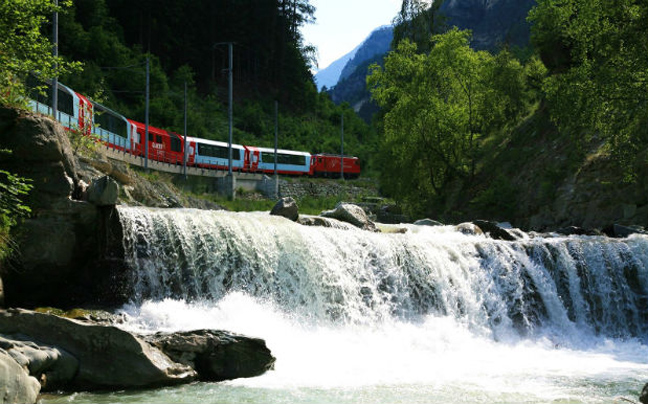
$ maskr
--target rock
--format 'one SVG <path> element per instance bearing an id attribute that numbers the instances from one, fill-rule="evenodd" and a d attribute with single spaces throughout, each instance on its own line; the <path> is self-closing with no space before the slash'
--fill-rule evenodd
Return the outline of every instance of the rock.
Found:
<path id="1" fill-rule="evenodd" d="M 612 227 L 612 232 L 607 234 L 612 237 L 624 238 L 628 237 L 633 234 L 648 234 L 643 227 L 639 226 L 628 226 L 617 224 L 615 223 Z"/>
<path id="2" fill-rule="evenodd" d="M 72 195 L 72 199 L 78 200 L 81 201 L 87 201 L 88 199 L 87 191 L 89 186 L 86 182 L 81 179 L 78 183 Z"/>
<path id="3" fill-rule="evenodd" d="M 364 230 L 374 231 L 378 231 L 374 223 L 370 221 L 362 208 L 356 205 L 347 203 L 339 203 L 334 210 L 321 212 L 321 217 L 333 218 L 353 225 Z"/>
<path id="4" fill-rule="evenodd" d="M 476 220 L 471 223 L 477 226 L 485 233 L 493 239 L 509 241 L 514 241 L 518 239 L 515 236 L 507 230 L 500 227 L 497 223 L 483 220 Z"/>
<path id="5" fill-rule="evenodd" d="M 115 180 L 108 176 L 104 176 L 92 181 L 88 187 L 86 192 L 88 201 L 93 204 L 99 206 L 113 206 L 117 204 L 119 193 L 119 186 Z"/>
<path id="6" fill-rule="evenodd" d="M 297 221 L 299 217 L 298 206 L 295 200 L 291 197 L 284 197 L 279 200 L 271 210 L 270 215 L 282 216 L 292 221 Z"/>
<path id="7" fill-rule="evenodd" d="M 555 232 L 559 234 L 568 236 L 573 235 L 588 235 L 592 236 L 601 235 L 602 233 L 597 230 L 589 229 L 585 229 L 580 227 L 574 226 L 566 226 L 568 227 L 563 227 L 556 230 Z"/>
<path id="8" fill-rule="evenodd" d="M 437 221 L 427 218 L 423 219 L 420 219 L 415 221 L 413 224 L 419 226 L 443 226 L 443 224 Z"/>
<path id="9" fill-rule="evenodd" d="M 20 255 L 16 262 L 18 271 L 6 271 L 3 277 L 5 284 L 7 306 L 34 306 L 46 304 L 63 306 L 75 304 L 72 299 L 94 298 L 93 288 L 97 283 L 98 272 L 85 271 L 85 267 L 96 260 L 100 254 L 98 236 L 99 232 L 100 214 L 97 207 L 86 202 L 74 201 L 67 198 L 52 202 L 48 211 L 41 211 L 38 216 L 29 218 L 23 221 L 15 239 L 20 247 Z M 68 293 L 61 293 L 61 288 L 65 288 Z"/>
<path id="10" fill-rule="evenodd" d="M 300 215 L 298 222 L 303 225 L 308 226 L 318 226 L 322 227 L 342 229 L 346 230 L 351 229 L 355 227 L 347 223 L 335 219 L 318 216 L 312 216 Z"/>
<path id="11" fill-rule="evenodd" d="M 0 337 L 0 348 L 4 350 L 22 367 L 29 370 L 29 374 L 39 380 L 43 391 L 55 391 L 63 388 L 73 380 L 79 368 L 79 363 L 74 357 L 64 350 L 49 346 L 38 345 L 31 341 L 24 341 L 20 336 L 8 336 L 9 338 Z"/>
<path id="12" fill-rule="evenodd" d="M 388 224 L 392 224 L 409 223 L 409 218 L 405 215 L 404 215 L 400 206 L 391 204 L 393 205 L 386 205 L 382 206 L 377 210 L 376 215 L 376 220 L 381 223 Z"/>
<path id="13" fill-rule="evenodd" d="M 162 351 L 175 361 L 190 366 L 196 370 L 200 379 L 206 381 L 218 381 L 252 377 L 258 376 L 274 368 L 275 359 L 266 345 L 264 340 L 235 334 L 224 331 L 204 330 L 173 333 L 160 333 L 141 337 Z"/>
<path id="14" fill-rule="evenodd" d="M 0 161 L 0 168 L 33 180 L 34 189 L 30 194 L 38 197 L 30 196 L 28 201 L 32 209 L 47 208 L 50 202 L 50 198 L 69 197 L 78 181 L 77 166 L 69 139 L 63 127 L 49 118 L 41 117 L 34 114 L 21 112 L 6 108 L 0 108 L 0 142 L 3 148 L 12 150 L 12 154 L 7 158 Z"/>
<path id="15" fill-rule="evenodd" d="M 458 225 L 455 226 L 455 230 L 456 230 L 466 235 L 482 235 L 483 233 L 482 229 L 478 226 L 472 223 L 462 223 Z"/>
<path id="16" fill-rule="evenodd" d="M 28 372 L 21 366 L 4 350 L 0 348 L 0 403 L 19 403 L 23 404 L 32 403 L 36 403 L 41 386 L 36 378 L 29 376 Z"/>
<path id="17" fill-rule="evenodd" d="M 647 382 L 644 386 L 640 395 L 639 401 L 644 404 L 648 404 L 648 384 Z"/>
<path id="18" fill-rule="evenodd" d="M 0 170 L 6 170 L 22 177 L 30 178 L 34 187 L 24 201 L 32 210 L 32 215 L 12 230 L 11 238 L 16 242 L 15 251 L 21 252 L 13 257 L 12 264 L 15 270 L 3 272 L 6 306 L 36 306 L 44 303 L 62 305 L 71 304 L 62 300 L 76 299 L 80 295 L 70 290 L 72 285 L 92 296 L 92 288 L 87 284 L 79 285 L 79 279 L 90 278 L 88 269 L 101 256 L 98 226 L 100 213 L 97 207 L 88 203 L 70 200 L 73 193 L 80 193 L 83 186 L 79 183 L 78 165 L 67 134 L 63 127 L 49 118 L 26 112 L 0 107 L 0 144 L 13 152 L 0 158 Z M 68 293 L 60 293 L 64 285 Z M 92 279 L 98 275 L 92 272 Z"/>
<path id="19" fill-rule="evenodd" d="M 48 314 L 18 309 L 0 311 L 0 334 L 20 334 L 45 345 L 65 350 L 79 361 L 79 369 L 69 386 L 79 389 L 104 389 L 152 387 L 190 382 L 196 378 L 196 372 L 188 366 L 176 363 L 159 350 L 146 343 L 132 334 L 112 326 L 89 324 Z"/>

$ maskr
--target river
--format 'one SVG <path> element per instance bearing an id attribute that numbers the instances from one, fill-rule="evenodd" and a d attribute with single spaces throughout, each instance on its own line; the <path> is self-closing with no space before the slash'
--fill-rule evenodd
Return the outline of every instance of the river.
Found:
<path id="1" fill-rule="evenodd" d="M 119 207 L 124 233 L 124 246 L 129 267 L 132 301 L 119 310 L 128 320 L 120 327 L 142 333 L 210 328 L 223 329 L 265 339 L 277 361 L 274 370 L 259 377 L 219 383 L 200 383 L 152 390 L 97 393 L 43 395 L 42 403 L 473 403 L 617 403 L 636 400 L 648 377 L 648 237 L 635 235 L 623 240 L 601 237 L 524 234 L 520 240 L 511 242 L 461 234 L 451 226 L 429 227 L 405 225 L 405 234 L 370 233 L 365 231 L 302 226 L 268 214 Z"/>

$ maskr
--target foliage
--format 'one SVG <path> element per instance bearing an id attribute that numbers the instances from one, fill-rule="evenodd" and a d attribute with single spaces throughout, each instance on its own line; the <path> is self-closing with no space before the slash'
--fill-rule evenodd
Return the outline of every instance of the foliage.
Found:
<path id="1" fill-rule="evenodd" d="M 56 7 L 51 0 L 2 0 L 0 4 L 0 60 L 0 103 L 19 104 L 23 101 L 28 92 L 24 84 L 29 74 L 34 74 L 44 80 L 78 69 L 79 63 L 66 62 L 63 58 L 52 56 L 53 45 L 41 32 L 55 11 L 62 12 L 63 8 L 71 5 L 71 1 L 61 1 L 61 7 Z"/>
<path id="2" fill-rule="evenodd" d="M 0 260 L 4 259 L 10 251 L 10 243 L 9 233 L 10 229 L 17 224 L 20 219 L 29 215 L 32 211 L 28 206 L 24 204 L 23 199 L 33 187 L 29 184 L 30 180 L 13 174 L 4 170 L 0 170 Z M 0 149 L 0 154 L 7 154 L 11 151 L 4 149 Z"/>
<path id="3" fill-rule="evenodd" d="M 386 58 L 385 67 L 374 66 L 368 80 L 374 99 L 385 109 L 384 124 L 385 137 L 381 152 L 383 161 L 388 170 L 383 170 L 381 178 L 385 190 L 410 206 L 414 212 L 425 213 L 432 201 L 443 202 L 455 181 L 470 182 L 475 176 L 481 151 L 480 145 L 483 138 L 509 122 L 527 114 L 533 102 L 533 93 L 527 89 L 527 70 L 506 50 L 495 57 L 484 51 L 474 51 L 469 46 L 470 32 L 453 29 L 444 34 L 432 36 L 432 49 L 426 54 L 417 53 L 417 46 L 406 40 L 401 42 L 396 50 Z"/>
<path id="4" fill-rule="evenodd" d="M 533 24 L 532 41 L 539 50 L 551 73 L 544 83 L 544 89 L 553 120 L 563 132 L 582 142 L 597 136 L 608 142 L 617 163 L 628 170 L 628 176 L 632 177 L 632 164 L 637 152 L 648 144 L 648 4 L 641 0 L 540 0 L 528 17 Z"/>
<path id="5" fill-rule="evenodd" d="M 307 0 L 285 0 L 262 3 L 238 0 L 195 1 L 179 0 L 169 3 L 167 7 L 157 7 L 152 0 L 133 2 L 122 0 L 76 0 L 68 12 L 61 18 L 62 54 L 85 62 L 83 73 L 65 76 L 61 80 L 70 86 L 124 115 L 141 122 L 145 121 L 145 60 L 150 59 L 150 124 L 184 134 L 185 82 L 187 86 L 187 131 L 189 135 L 224 141 L 228 134 L 227 78 L 228 56 L 226 42 L 234 41 L 234 142 L 274 147 L 274 103 L 279 102 L 279 147 L 314 152 L 340 153 L 340 115 L 345 114 L 345 152 L 359 156 L 367 168 L 376 142 L 374 132 L 356 117 L 348 105 L 336 106 L 326 94 L 318 94 L 309 69 L 313 62 L 314 49 L 303 41 L 298 28 L 313 21 L 314 9 Z"/>
<path id="6" fill-rule="evenodd" d="M 396 48 L 401 41 L 406 39 L 417 44 L 418 49 L 422 52 L 426 52 L 430 50 L 431 43 L 429 39 L 432 34 L 440 31 L 436 26 L 444 26 L 443 17 L 438 14 L 442 1 L 433 1 L 431 5 L 426 0 L 402 0 L 401 9 L 399 13 L 395 18 L 393 22 L 394 26 L 394 34 L 392 44 L 392 48 Z"/>

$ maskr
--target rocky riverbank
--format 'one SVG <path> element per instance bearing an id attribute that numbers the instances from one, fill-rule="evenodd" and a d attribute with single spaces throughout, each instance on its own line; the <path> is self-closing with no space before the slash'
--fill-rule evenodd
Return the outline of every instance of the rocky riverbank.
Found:
<path id="1" fill-rule="evenodd" d="M 217 330 L 199 330 L 181 333 L 146 335 L 134 335 L 115 326 L 112 321 L 97 321 L 89 318 L 71 319 L 51 314 L 18 309 L 0 310 L 0 386 L 5 386 L 2 402 L 13 403 L 34 403 L 41 391 L 115 390 L 120 389 L 157 387 L 191 382 L 195 380 L 208 381 L 219 381 L 260 375 L 273 368 L 275 359 L 263 340 Z"/>

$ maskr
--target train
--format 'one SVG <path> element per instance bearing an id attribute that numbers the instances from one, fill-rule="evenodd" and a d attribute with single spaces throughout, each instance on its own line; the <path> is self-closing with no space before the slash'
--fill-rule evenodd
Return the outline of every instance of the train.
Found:
<path id="1" fill-rule="evenodd" d="M 84 135 L 93 137 L 106 146 L 137 156 L 145 157 L 148 141 L 148 159 L 173 164 L 183 165 L 186 151 L 186 166 L 217 170 L 229 170 L 229 143 L 192 136 L 185 137 L 175 132 L 148 125 L 148 139 L 146 140 L 146 124 L 126 117 L 117 112 L 77 92 L 63 84 L 58 83 L 58 96 L 56 120 L 69 130 L 78 130 Z M 360 177 L 361 169 L 359 159 L 354 156 L 321 153 L 313 154 L 301 151 L 278 149 L 276 155 L 276 173 L 282 175 L 339 178 L 343 174 L 345 179 L 354 179 Z M 236 172 L 275 174 L 275 149 L 250 145 L 232 144 L 231 171 Z M 31 110 L 52 116 L 51 99 L 51 84 L 48 83 L 47 95 L 37 93 L 28 98 Z"/>

